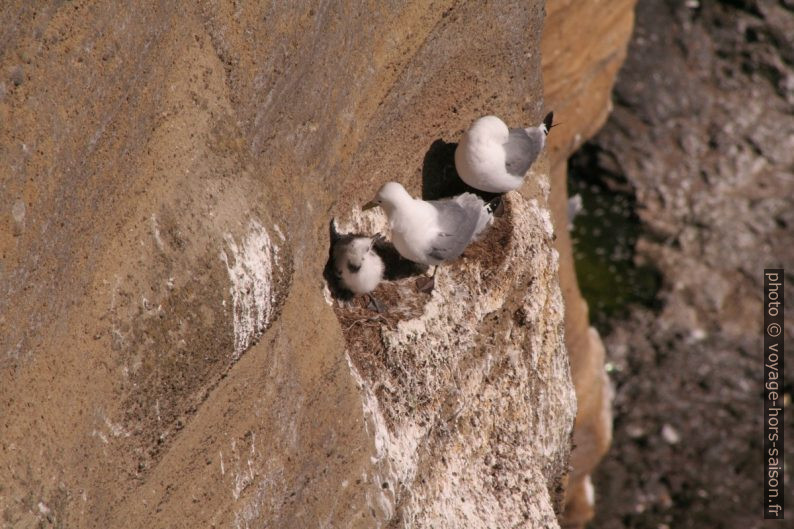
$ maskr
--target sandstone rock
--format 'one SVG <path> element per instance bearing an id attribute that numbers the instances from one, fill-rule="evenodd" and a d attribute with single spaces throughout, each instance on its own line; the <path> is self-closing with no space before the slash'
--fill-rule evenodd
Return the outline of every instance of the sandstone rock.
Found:
<path id="1" fill-rule="evenodd" d="M 567 159 L 582 143 L 595 134 L 603 124 L 611 109 L 611 93 L 617 72 L 623 62 L 633 25 L 634 0 L 611 1 L 608 8 L 598 1 L 557 0 L 548 3 L 542 45 L 542 58 L 546 107 L 555 111 L 555 121 L 559 123 L 549 136 L 548 146 L 552 167 L 551 205 L 557 238 L 555 245 L 560 253 L 560 283 L 566 307 L 566 341 L 579 408 L 574 431 L 575 448 L 572 454 L 572 472 L 569 479 L 564 524 L 570 527 L 582 527 L 593 515 L 594 491 L 589 477 L 610 444 L 612 427 L 611 391 L 604 367 L 604 348 L 596 330 L 589 325 L 587 304 L 582 298 L 577 281 L 568 227 Z"/>
<path id="2" fill-rule="evenodd" d="M 509 198 L 509 216 L 486 245 L 439 273 L 439 290 L 427 300 L 414 293 L 394 309 L 397 321 L 367 323 L 368 341 L 350 341 L 359 324 L 347 329 L 323 296 L 322 270 L 327 254 L 326 224 L 333 215 L 356 227 L 363 220 L 351 212 L 385 180 L 399 180 L 418 193 L 425 153 L 436 140 L 454 142 L 475 116 L 493 112 L 513 121 L 543 116 L 540 51 L 543 4 L 538 1 L 492 5 L 412 2 L 370 10 L 354 2 L 305 6 L 218 2 L 124 6 L 98 3 L 58 4 L 37 8 L 18 0 L 0 11 L 0 71 L 9 72 L 25 54 L 24 83 L 10 83 L 0 103 L 3 196 L 26 203 L 23 232 L 0 231 L 3 265 L 0 280 L 0 474 L 2 519 L 46 523 L 36 504 L 46 505 L 53 519 L 70 527 L 315 527 L 461 527 L 555 527 L 575 405 L 562 335 L 562 307 L 548 206 L 548 163 L 539 163 L 533 183 Z M 400 313 L 415 302 L 417 313 Z"/>

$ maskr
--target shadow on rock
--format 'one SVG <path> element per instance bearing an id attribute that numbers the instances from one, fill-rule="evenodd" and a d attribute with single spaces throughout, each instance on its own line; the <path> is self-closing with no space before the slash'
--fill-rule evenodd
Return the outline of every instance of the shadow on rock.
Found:
<path id="1" fill-rule="evenodd" d="M 424 157 L 422 171 L 422 199 L 427 200 L 435 200 L 455 196 L 467 192 L 474 193 L 489 202 L 500 194 L 490 193 L 476 189 L 463 182 L 456 171 L 454 157 L 458 143 L 448 143 L 439 139 L 433 142 Z"/>
<path id="2" fill-rule="evenodd" d="M 392 243 L 383 239 L 381 239 L 375 242 L 374 248 L 376 252 L 382 259 L 385 267 L 384 274 L 384 279 L 389 280 L 396 280 L 423 275 L 427 271 L 428 266 L 410 261 L 402 257 L 398 252 Z"/>

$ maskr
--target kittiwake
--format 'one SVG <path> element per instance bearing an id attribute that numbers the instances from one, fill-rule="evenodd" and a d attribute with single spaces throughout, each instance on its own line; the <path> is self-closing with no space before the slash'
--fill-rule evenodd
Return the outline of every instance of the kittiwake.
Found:
<path id="1" fill-rule="evenodd" d="M 464 193 L 452 198 L 430 201 L 413 198 L 400 183 L 388 182 L 381 187 L 374 199 L 364 206 L 363 210 L 381 205 L 388 217 L 391 230 L 391 240 L 397 250 L 404 258 L 417 263 L 434 266 L 458 258 L 469 244 L 479 236 L 492 220 L 494 203 L 486 203 L 479 197 L 471 193 Z"/>
<path id="2" fill-rule="evenodd" d="M 382 235 L 369 236 L 345 234 L 341 235 L 337 233 L 332 221 L 331 228 L 332 243 L 330 264 L 335 278 L 341 288 L 353 295 L 363 295 L 368 294 L 371 304 L 376 310 L 381 311 L 381 306 L 371 294 L 377 287 L 383 278 L 385 267 L 383 260 L 374 249 L 374 245 L 381 239 Z"/>
<path id="3" fill-rule="evenodd" d="M 546 138 L 553 123 L 553 112 L 549 112 L 539 126 L 526 128 L 510 128 L 497 116 L 487 116 L 477 119 L 464 134 L 455 151 L 455 167 L 462 180 L 475 189 L 495 193 L 503 193 L 520 187 L 527 171 L 545 146 Z"/>

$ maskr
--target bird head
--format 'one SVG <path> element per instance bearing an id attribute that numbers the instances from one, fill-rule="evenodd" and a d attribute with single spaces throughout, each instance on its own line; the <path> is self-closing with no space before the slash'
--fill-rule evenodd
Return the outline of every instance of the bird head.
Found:
<path id="1" fill-rule="evenodd" d="M 388 214 L 396 205 L 410 196 L 401 184 L 394 182 L 388 182 L 381 187 L 373 199 L 362 207 L 362 210 L 367 210 L 379 206 L 383 207 Z"/>

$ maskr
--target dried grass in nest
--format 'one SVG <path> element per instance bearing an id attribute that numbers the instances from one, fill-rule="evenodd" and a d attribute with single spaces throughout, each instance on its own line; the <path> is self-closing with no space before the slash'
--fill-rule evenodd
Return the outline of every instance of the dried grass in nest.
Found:
<path id="1" fill-rule="evenodd" d="M 367 299 L 363 295 L 346 304 L 337 303 L 334 309 L 341 326 L 350 358 L 356 368 L 366 379 L 373 380 L 379 378 L 379 374 L 387 369 L 381 331 L 384 327 L 393 330 L 397 328 L 398 322 L 421 316 L 424 305 L 430 298 L 428 294 L 417 292 L 414 287 L 415 279 L 410 278 L 397 281 L 383 281 L 373 294 L 381 304 L 385 306 L 385 312 L 379 313 L 367 307 Z"/>

